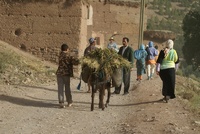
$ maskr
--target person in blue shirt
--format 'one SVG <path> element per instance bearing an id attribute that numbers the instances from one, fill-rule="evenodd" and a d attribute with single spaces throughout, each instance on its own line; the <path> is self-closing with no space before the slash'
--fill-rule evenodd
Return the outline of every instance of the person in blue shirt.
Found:
<path id="1" fill-rule="evenodd" d="M 139 49 L 135 51 L 139 51 L 137 52 L 140 53 L 141 57 L 138 59 L 135 57 L 137 61 L 136 61 L 137 75 L 137 79 L 135 80 L 140 81 L 142 80 L 142 74 L 145 74 L 146 73 L 145 66 L 145 61 L 147 54 L 147 52 L 146 52 L 144 44 L 141 44 Z"/>
<path id="2" fill-rule="evenodd" d="M 116 43 L 114 42 L 114 38 L 112 37 L 110 37 L 109 42 L 107 46 L 107 48 L 112 49 L 114 49 L 117 53 L 119 50 Z"/>

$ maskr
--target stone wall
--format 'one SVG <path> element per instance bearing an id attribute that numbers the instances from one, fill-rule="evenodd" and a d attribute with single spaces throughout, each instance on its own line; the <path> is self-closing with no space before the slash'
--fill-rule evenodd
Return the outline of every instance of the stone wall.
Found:
<path id="1" fill-rule="evenodd" d="M 95 37 L 100 37 L 100 42 L 103 47 L 107 47 L 106 46 L 110 37 L 114 35 L 115 40 L 119 46 L 123 43 L 121 41 L 123 37 L 127 36 L 130 40 L 130 45 L 135 49 L 137 49 L 138 45 L 139 28 L 140 12 L 140 3 L 136 2 L 129 2 L 127 3 L 123 1 L 112 1 L 105 3 L 105 1 L 100 2 L 96 0 L 92 0 L 94 1 L 90 4 L 92 5 L 94 10 L 93 25 L 90 29 L 91 31 L 92 29 L 92 35 Z M 147 19 L 146 15 L 144 19 L 144 23 L 146 26 Z"/>
<path id="2" fill-rule="evenodd" d="M 45 2 L 45 0 L 42 2 L 26 2 L 29 1 L 21 2 L 16 0 L 12 2 L 6 2 L 10 0 L 4 0 L 0 2 L 0 19 L 1 17 L 0 26 L 0 39 L 14 46 L 22 49 L 46 60 L 57 62 L 58 52 L 59 54 L 61 43 L 67 43 L 72 50 L 78 50 L 80 42 L 81 22 L 82 13 L 81 2 L 77 1 L 72 4 L 67 3 L 67 1 L 63 0 L 56 0 L 56 2 Z"/>
<path id="3" fill-rule="evenodd" d="M 61 44 L 63 43 L 67 43 L 73 52 L 79 56 L 79 57 L 83 55 L 84 50 L 88 44 L 88 39 L 91 37 L 98 37 L 98 47 L 105 48 L 111 35 L 112 36 L 115 35 L 115 40 L 117 44 L 121 45 L 121 41 L 124 36 L 126 36 L 130 39 L 130 43 L 135 50 L 137 48 L 139 31 L 139 23 L 140 11 L 139 4 L 136 2 L 116 0 L 109 1 L 105 0 L 33 0 L 2 0 L 0 3 L 0 15 L 1 19 L 0 24 L 0 39 L 12 45 L 48 61 L 57 62 Z M 146 15 L 145 17 L 145 25 L 146 23 Z"/>

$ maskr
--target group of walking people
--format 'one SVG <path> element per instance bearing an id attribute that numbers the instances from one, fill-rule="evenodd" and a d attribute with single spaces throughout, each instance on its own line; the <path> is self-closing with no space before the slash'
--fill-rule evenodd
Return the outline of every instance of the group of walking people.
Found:
<path id="1" fill-rule="evenodd" d="M 146 47 L 142 44 L 138 50 L 134 51 L 134 57 L 137 61 L 136 60 L 137 75 L 137 79 L 135 80 L 140 81 L 142 80 L 142 76 L 143 74 L 147 74 L 147 78 L 148 80 L 152 79 L 155 71 L 156 62 L 157 58 L 156 57 L 158 56 L 159 52 L 154 46 L 154 44 L 151 40 Z"/>
<path id="2" fill-rule="evenodd" d="M 144 48 L 146 47 L 142 44 L 138 50 L 134 51 L 134 57 L 138 60 L 136 61 L 137 73 L 137 80 L 142 80 L 142 74 L 145 74 L 147 68 L 147 78 L 148 80 L 152 79 L 155 71 L 156 71 L 156 74 L 159 75 L 162 81 L 162 95 L 165 97 L 160 100 L 167 102 L 168 102 L 169 99 L 173 99 L 176 97 L 175 94 L 175 80 L 176 82 L 175 72 L 177 71 L 179 62 L 179 58 L 177 53 L 175 49 L 173 48 L 174 44 L 174 41 L 170 39 L 168 41 L 167 39 L 165 46 L 159 53 L 158 49 L 157 51 L 158 47 L 154 47 L 154 45 L 152 41 L 149 42 L 146 48 Z"/>
<path id="3" fill-rule="evenodd" d="M 136 59 L 137 76 L 136 80 L 141 81 L 142 79 L 142 75 L 146 73 L 147 69 L 147 76 L 148 80 L 152 79 L 156 69 L 156 74 L 159 75 L 163 83 L 162 94 L 165 97 L 161 100 L 168 102 L 169 99 L 175 98 L 174 89 L 175 91 L 175 71 L 178 67 L 179 59 L 175 49 L 173 49 L 174 42 L 172 40 L 168 40 L 164 49 L 159 52 L 154 46 L 153 42 L 151 40 L 146 47 L 142 44 L 138 50 L 134 51 L 132 47 L 129 44 L 129 38 L 125 37 L 122 40 L 122 46 L 118 48 L 117 44 L 114 42 L 114 38 L 111 37 L 107 46 L 110 49 L 114 49 L 117 53 L 130 62 L 132 67 L 130 70 L 122 69 L 122 82 L 119 87 L 115 87 L 113 94 L 120 94 L 121 89 L 123 83 L 124 85 L 123 95 L 129 94 L 131 71 L 133 70 L 134 58 Z M 62 44 L 60 53 L 59 58 L 59 63 L 58 68 L 56 73 L 57 77 L 58 93 L 58 99 L 60 107 L 63 108 L 65 107 L 64 102 L 64 94 L 65 92 L 66 99 L 69 107 L 72 106 L 72 98 L 70 84 L 70 79 L 73 75 L 73 65 L 79 65 L 79 61 L 78 58 L 75 58 L 69 55 L 69 48 L 67 44 Z M 89 53 L 97 48 L 95 45 L 97 40 L 94 38 L 90 38 L 89 43 L 90 45 L 86 48 L 84 52 L 85 57 Z"/>

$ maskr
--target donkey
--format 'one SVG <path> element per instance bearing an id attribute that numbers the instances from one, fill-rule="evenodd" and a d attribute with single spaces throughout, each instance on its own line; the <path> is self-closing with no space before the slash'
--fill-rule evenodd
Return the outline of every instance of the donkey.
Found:
<path id="1" fill-rule="evenodd" d="M 95 93 L 96 93 L 98 89 L 99 91 L 99 109 L 100 107 L 103 111 L 105 108 L 106 106 L 107 108 L 110 101 L 111 91 L 111 81 L 110 81 L 111 79 L 107 77 L 106 76 L 103 71 L 98 73 L 96 72 L 92 72 L 90 82 L 92 88 L 91 99 L 92 97 L 91 107 L 91 111 L 95 110 L 94 109 L 94 101 Z M 105 105 L 104 102 L 105 91 L 107 88 L 107 99 Z"/>

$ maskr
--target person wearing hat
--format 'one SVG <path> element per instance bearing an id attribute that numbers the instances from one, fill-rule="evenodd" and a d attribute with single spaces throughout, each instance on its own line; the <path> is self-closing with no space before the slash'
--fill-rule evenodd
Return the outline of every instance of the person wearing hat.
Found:
<path id="1" fill-rule="evenodd" d="M 90 39 L 88 40 L 90 45 L 86 48 L 84 52 L 84 56 L 86 56 L 92 51 L 98 48 L 94 45 L 96 45 L 96 39 L 91 37 L 92 38 L 88 38 Z M 88 79 L 88 83 L 86 84 L 88 84 L 88 88 L 87 92 L 90 93 L 90 84 Z"/>
<path id="2" fill-rule="evenodd" d="M 89 37 L 89 43 L 90 45 L 86 48 L 84 52 L 84 56 L 87 56 L 89 52 L 90 53 L 93 49 L 94 50 L 98 47 L 94 46 L 96 45 L 96 39 L 91 37 L 90 39 Z"/>
<path id="3" fill-rule="evenodd" d="M 114 37 L 110 37 L 109 42 L 107 46 L 107 48 L 115 50 L 117 53 L 119 50 L 116 43 L 114 41 Z"/>
<path id="4" fill-rule="evenodd" d="M 178 68 L 179 58 L 175 49 L 173 49 L 174 42 L 170 39 L 166 41 L 166 48 L 160 51 L 157 61 L 156 67 L 156 71 L 157 75 L 159 75 L 163 83 L 162 90 L 162 94 L 164 97 L 164 98 L 160 100 L 167 102 L 168 102 L 169 99 L 174 99 L 176 97 L 175 94 L 175 72 Z"/>

